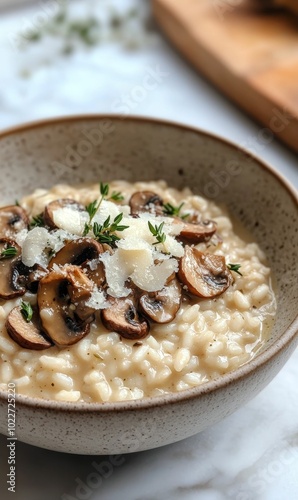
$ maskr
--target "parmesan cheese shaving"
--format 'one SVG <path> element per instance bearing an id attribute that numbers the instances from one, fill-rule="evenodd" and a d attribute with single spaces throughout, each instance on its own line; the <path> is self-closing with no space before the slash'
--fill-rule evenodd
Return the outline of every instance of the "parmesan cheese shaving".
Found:
<path id="1" fill-rule="evenodd" d="M 172 256 L 180 258 L 184 255 L 184 249 L 182 244 L 176 240 L 173 236 L 167 235 L 165 242 L 162 244 L 157 245 L 157 248 L 163 250 L 167 253 L 172 255 Z"/>
<path id="2" fill-rule="evenodd" d="M 119 259 L 118 251 L 111 255 L 107 252 L 106 252 L 101 255 L 101 259 L 105 267 L 106 280 L 109 286 L 107 291 L 111 296 L 116 297 L 125 297 L 130 294 L 130 290 L 125 286 L 125 282 L 128 278 L 127 272 L 120 259 Z"/>
<path id="3" fill-rule="evenodd" d="M 28 234 L 28 230 L 26 229 L 22 229 L 20 232 L 16 233 L 15 238 L 16 241 L 19 246 L 22 247 L 25 240 Z"/>
<path id="4" fill-rule="evenodd" d="M 174 238 L 174 236 L 180 234 L 181 231 L 184 225 L 173 221 L 167 217 L 152 216 L 150 213 L 143 213 L 136 219 L 130 216 L 123 218 L 123 224 L 130 227 L 117 235 L 122 239 L 117 246 L 123 248 L 134 248 L 137 241 L 141 241 L 145 244 L 146 243 L 150 246 L 152 251 L 157 250 L 161 250 L 175 257 L 182 257 L 184 254 L 184 250 L 183 245 Z M 164 223 L 163 231 L 166 235 L 166 241 L 162 244 L 151 247 L 156 240 L 150 231 L 148 225 L 149 220 L 154 225 L 159 226 L 163 221 Z"/>
<path id="5" fill-rule="evenodd" d="M 56 253 L 64 246 L 66 241 L 77 239 L 79 237 L 62 230 L 58 230 L 50 233 L 46 228 L 41 227 L 37 227 L 28 232 L 23 242 L 22 253 L 22 261 L 26 266 L 31 267 L 37 264 L 47 268 L 50 258 L 49 256 L 50 252 Z"/>
<path id="6" fill-rule="evenodd" d="M 95 271 L 97 268 L 100 261 L 98 260 L 100 259 L 95 259 L 88 261 L 87 264 L 89 267 L 91 271 Z"/>
<path id="7" fill-rule="evenodd" d="M 53 211 L 53 218 L 55 225 L 59 228 L 64 230 L 68 232 L 79 236 L 83 234 L 85 223 L 88 222 L 88 216 L 87 212 L 81 212 L 76 209 L 72 208 L 70 204 L 70 206 L 66 206 L 62 208 L 58 208 L 57 210 Z"/>
<path id="8" fill-rule="evenodd" d="M 156 262 L 155 257 L 156 249 L 143 241 L 132 237 L 126 240 L 122 240 L 118 242 L 118 248 L 112 256 L 107 252 L 101 256 L 105 269 L 107 282 L 109 286 L 108 293 L 114 297 L 124 297 L 128 295 L 130 291 L 124 284 L 129 278 L 136 285 L 145 291 L 151 292 L 161 290 L 172 273 L 178 271 L 178 264 L 176 260 L 168 257 L 161 262 Z"/>
<path id="9" fill-rule="evenodd" d="M 103 200 L 98 211 L 95 215 L 93 221 L 94 222 L 96 222 L 102 226 L 106 219 L 110 216 L 110 220 L 113 221 L 119 214 L 124 212 L 123 211 L 124 207 L 122 206 L 116 205 L 115 203 L 105 200 Z"/>
<path id="10" fill-rule="evenodd" d="M 145 269 L 141 269 L 137 267 L 134 272 L 131 276 L 132 281 L 140 288 L 148 292 L 153 292 L 161 290 L 164 286 L 167 280 L 173 273 L 178 271 L 178 264 L 176 259 L 169 259 L 157 264 L 153 264 Z"/>
<path id="11" fill-rule="evenodd" d="M 49 233 L 47 229 L 40 227 L 36 227 L 29 232 L 23 244 L 22 255 L 22 261 L 26 266 L 31 267 L 35 264 L 39 264 L 44 267 L 47 267 L 48 262 L 48 258 L 44 251 L 49 247 Z"/>
<path id="12" fill-rule="evenodd" d="M 79 238 L 75 235 L 61 229 L 53 232 L 49 233 L 49 242 L 50 246 L 54 253 L 57 253 L 64 246 L 67 241 L 74 240 L 78 239 Z"/>
<path id="13" fill-rule="evenodd" d="M 128 217 L 124 217 L 122 221 L 123 225 L 130 226 L 118 235 L 120 238 L 129 241 L 131 238 L 135 240 L 137 238 L 151 245 L 154 241 L 154 237 L 151 233 L 148 226 L 148 221 L 150 221 L 154 224 L 162 222 L 163 221 L 156 221 L 156 218 L 147 214 L 140 214 L 139 218 L 134 218 L 130 216 Z M 127 247 L 130 245 L 128 243 Z"/>

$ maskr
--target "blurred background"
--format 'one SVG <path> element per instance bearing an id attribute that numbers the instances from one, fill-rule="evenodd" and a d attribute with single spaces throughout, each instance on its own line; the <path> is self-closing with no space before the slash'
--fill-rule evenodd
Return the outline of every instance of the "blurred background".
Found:
<path id="1" fill-rule="evenodd" d="M 263 133 L 266 126 L 255 121 L 224 95 L 187 61 L 168 40 L 152 14 L 152 3 L 148 0 L 86 0 L 82 1 L 48 0 L 33 1 L 19 0 L 0 0 L 0 129 L 43 118 L 86 113 L 116 113 L 123 116 L 140 115 L 173 120 L 204 129 L 232 140 L 270 163 L 285 176 L 292 185 L 298 186 L 297 153 L 269 133 Z M 105 464 L 109 457 L 88 457 L 63 455 L 18 443 L 17 454 L 17 493 L 12 495 L 7 492 L 4 475 L 7 455 L 5 438 L 0 436 L 1 484 L 1 498 L 40 500 L 70 499 L 139 500 L 165 499 L 206 500 L 294 500 L 298 498 L 298 359 L 297 352 L 268 387 L 249 404 L 211 429 L 185 441 L 153 451 L 124 456 L 97 488 L 83 488 L 88 476 L 94 469 L 94 463 Z M 217 19 L 226 14 L 234 16 L 245 3 L 240 0 L 209 0 Z M 290 12 L 290 65 L 298 72 L 298 30 L 294 15 Z M 248 36 L 240 56 L 241 63 L 249 56 L 252 39 Z M 259 45 L 263 58 L 276 57 L 274 49 Z M 298 82 L 286 68 L 296 89 L 291 98 L 298 105 Z M 283 92 L 285 79 L 284 74 L 277 82 L 279 97 Z M 249 29 L 249 24 L 237 24 L 237 32 Z M 278 22 L 274 17 L 277 33 L 281 33 Z M 211 30 L 208 42 L 214 41 Z M 283 61 L 285 49 L 279 59 Z M 201 30 L 208 25 L 202 22 Z M 275 11 L 268 16 L 277 16 Z"/>
<path id="2" fill-rule="evenodd" d="M 229 138 L 285 170 L 286 175 L 294 182 L 296 158 L 271 136 L 262 133 L 262 127 L 258 127 L 191 67 L 168 42 L 154 20 L 150 0 L 90 0 L 78 1 L 56 0 L 0 0 L 0 45 L 1 67 L 0 92 L 0 124 L 1 128 L 41 118 L 72 114 L 97 112 L 144 115 L 176 120 L 206 129 Z M 244 0 L 210 0 L 214 15 L 221 26 L 225 26 L 225 16 L 238 12 Z M 151 85 L 146 86 L 146 80 L 153 78 Z M 243 50 L 240 55 L 241 61 L 246 57 Z M 248 48 L 251 43 L 249 39 L 245 42 Z M 270 56 L 267 49 L 266 59 Z M 171 5 L 171 0 L 164 3 Z M 205 65 L 208 70 L 208 59 Z"/>

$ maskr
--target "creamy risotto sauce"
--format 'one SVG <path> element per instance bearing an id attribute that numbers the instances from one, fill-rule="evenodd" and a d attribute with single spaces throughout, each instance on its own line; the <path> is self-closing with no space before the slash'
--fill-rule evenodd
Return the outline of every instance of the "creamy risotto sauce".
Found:
<path id="1" fill-rule="evenodd" d="M 263 253 L 256 243 L 239 237 L 230 218 L 224 208 L 218 206 L 213 202 L 192 194 L 188 188 L 178 191 L 167 186 L 164 181 L 145 183 L 140 182 L 132 184 L 121 181 L 110 183 L 110 191 L 123 193 L 124 199 L 120 205 L 127 205 L 131 195 L 137 191 L 148 190 L 155 192 L 166 202 L 178 207 L 184 201 L 183 209 L 185 213 L 195 210 L 201 213 L 204 218 L 217 222 L 217 236 L 208 241 L 195 245 L 200 250 L 225 257 L 227 263 L 236 263 L 240 265 L 241 275 L 232 271 L 233 281 L 224 293 L 212 299 L 200 298 L 186 292 L 183 295 L 181 306 L 175 318 L 168 324 L 151 323 L 149 336 L 137 341 L 124 338 L 118 334 L 105 328 L 98 317 L 90 325 L 90 333 L 76 344 L 64 347 L 53 346 L 48 349 L 38 351 L 20 347 L 8 334 L 4 325 L 9 312 L 24 300 L 34 305 L 37 296 L 28 292 L 22 297 L 0 302 L 1 333 L 0 338 L 1 365 L 0 370 L 0 387 L 5 390 L 8 382 L 15 381 L 18 393 L 36 397 L 62 401 L 72 401 L 101 402 L 131 400 L 173 392 L 179 392 L 216 378 L 237 368 L 252 359 L 265 343 L 270 331 L 276 308 L 270 272 Z M 86 206 L 98 197 L 98 184 L 76 188 L 65 185 L 58 185 L 49 190 L 40 189 L 19 201 L 32 217 L 40 213 L 48 203 L 60 198 L 71 198 Z"/>

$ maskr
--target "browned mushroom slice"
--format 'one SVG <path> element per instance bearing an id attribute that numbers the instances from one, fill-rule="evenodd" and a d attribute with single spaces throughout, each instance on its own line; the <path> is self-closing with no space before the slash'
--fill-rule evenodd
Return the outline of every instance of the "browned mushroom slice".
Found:
<path id="1" fill-rule="evenodd" d="M 138 191 L 133 194 L 130 199 L 129 202 L 132 214 L 137 214 L 143 212 L 148 212 L 153 213 L 159 215 L 163 215 L 163 200 L 156 193 L 149 191 Z"/>
<path id="2" fill-rule="evenodd" d="M 20 280 L 22 264 L 20 259 L 21 253 L 21 248 L 14 240 L 7 238 L 2 238 L 0 241 L 0 298 L 5 299 L 11 299 L 25 294 L 26 290 Z"/>
<path id="3" fill-rule="evenodd" d="M 23 348 L 37 350 L 41 350 L 49 348 L 53 345 L 50 340 L 45 337 L 41 331 L 39 325 L 39 320 L 38 315 L 36 311 L 34 313 L 31 321 L 27 322 L 23 316 L 19 305 L 10 312 L 8 316 L 5 324 L 7 331 L 11 338 Z"/>
<path id="4" fill-rule="evenodd" d="M 35 294 L 37 293 L 39 283 L 42 278 L 45 277 L 48 272 L 49 271 L 38 264 L 34 264 L 33 268 L 30 268 L 29 273 L 26 280 L 26 286 L 28 290 Z"/>
<path id="5" fill-rule="evenodd" d="M 101 262 L 96 263 L 96 267 L 94 269 L 90 267 L 89 263 L 87 262 L 82 265 L 83 269 L 85 269 L 88 277 L 89 277 L 89 279 L 93 281 L 96 286 L 101 287 L 105 284 L 106 280 L 105 270 L 104 268 L 104 264 Z"/>
<path id="6" fill-rule="evenodd" d="M 149 332 L 149 324 L 142 316 L 138 314 L 136 307 L 136 299 L 132 294 L 124 298 L 115 298 L 111 297 L 108 299 L 109 303 L 109 307 L 103 310 L 101 314 L 103 324 L 108 330 L 116 332 L 125 338 L 130 339 L 140 339 L 146 337 Z"/>
<path id="7" fill-rule="evenodd" d="M 69 283 L 67 288 L 72 303 L 76 304 L 77 302 L 88 300 L 90 297 L 94 287 L 94 284 L 78 266 L 70 265 L 66 269 L 66 275 Z"/>
<path id="8" fill-rule="evenodd" d="M 189 220 L 187 222 L 178 218 L 174 218 L 175 222 L 183 225 L 182 229 L 178 237 L 182 241 L 186 243 L 192 244 L 196 244 L 202 242 L 208 242 L 215 233 L 217 229 L 217 225 L 215 221 L 209 220 L 200 220 L 199 216 L 196 215 Z"/>
<path id="9" fill-rule="evenodd" d="M 51 229 L 58 229 L 58 228 L 54 221 L 54 217 L 53 215 L 54 211 L 62 208 L 69 207 L 70 207 L 81 212 L 85 210 L 85 207 L 79 203 L 72 199 L 59 199 L 52 202 L 51 202 L 45 207 L 43 216 L 44 218 L 45 225 L 49 227 Z"/>
<path id="10" fill-rule="evenodd" d="M 181 290 L 181 286 L 178 280 L 174 278 L 160 291 L 149 293 L 144 293 L 140 298 L 139 304 L 141 311 L 153 321 L 160 323 L 168 323 L 174 319 L 180 307 L 182 291 Z"/>
<path id="11" fill-rule="evenodd" d="M 86 305 L 86 301 L 82 300 L 76 305 L 75 309 L 75 313 L 76 315 L 81 321 L 90 323 L 91 322 L 95 319 L 95 315 L 96 309 L 92 307 Z"/>
<path id="12" fill-rule="evenodd" d="M 102 286 L 105 281 L 105 274 L 103 262 L 96 263 L 93 269 L 92 261 L 96 260 L 104 251 L 103 246 L 92 238 L 82 238 L 80 239 L 68 242 L 51 260 L 47 269 L 52 270 L 54 265 L 63 266 L 67 264 L 73 264 L 71 265 L 81 266 L 85 269 L 88 276 L 97 286 Z"/>
<path id="13" fill-rule="evenodd" d="M 89 279 L 87 275 L 80 268 L 76 266 L 68 266 L 69 269 L 68 274 L 69 286 L 68 284 L 67 290 L 69 294 L 71 302 L 75 305 L 75 313 L 78 318 L 83 321 L 87 321 L 89 324 L 94 318 L 95 308 L 86 305 L 86 303 L 90 298 L 94 288 L 94 282 Z"/>
<path id="14" fill-rule="evenodd" d="M 220 295 L 229 287 L 233 280 L 232 276 L 226 265 L 225 258 L 222 256 L 211 254 L 201 252 L 195 248 L 189 246 L 185 246 L 185 255 L 181 258 L 180 262 L 178 275 L 181 282 L 188 287 L 190 292 L 199 297 L 210 298 Z"/>
<path id="15" fill-rule="evenodd" d="M 27 229 L 29 224 L 29 219 L 27 214 L 25 210 L 21 207 L 17 205 L 11 205 L 13 206 L 8 206 L 0 208 L 0 237 L 13 237 L 17 233 L 24 229 Z"/>
<path id="16" fill-rule="evenodd" d="M 87 335 L 90 330 L 90 325 L 78 318 L 75 312 L 76 307 L 71 300 L 84 299 L 89 295 L 90 296 L 93 284 L 86 281 L 88 279 L 81 269 L 75 266 L 69 266 L 62 272 L 52 271 L 44 278 L 40 281 L 37 295 L 37 299 L 40 312 L 40 316 L 43 329 L 57 346 L 65 346 L 74 344 Z M 88 285 L 89 290 L 85 289 Z"/>

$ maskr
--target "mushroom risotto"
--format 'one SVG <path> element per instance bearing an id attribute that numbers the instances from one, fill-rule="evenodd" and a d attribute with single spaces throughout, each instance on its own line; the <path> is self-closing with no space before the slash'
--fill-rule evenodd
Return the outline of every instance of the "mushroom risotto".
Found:
<path id="1" fill-rule="evenodd" d="M 270 272 L 261 249 L 237 225 L 236 230 L 225 209 L 199 196 L 193 195 L 187 187 L 182 192 L 169 187 L 164 181 L 130 183 L 120 181 L 107 184 L 76 186 L 58 185 L 49 190 L 39 189 L 16 204 L 0 208 L 0 284 L 1 352 L 0 387 L 5 390 L 9 382 L 14 381 L 19 394 L 61 401 L 105 402 L 138 399 L 191 388 L 237 368 L 254 357 L 268 338 L 276 308 Z"/>

